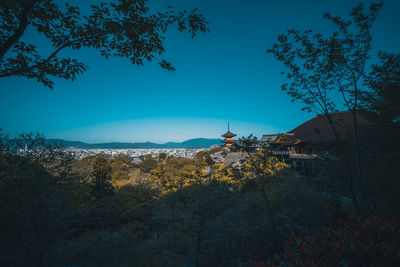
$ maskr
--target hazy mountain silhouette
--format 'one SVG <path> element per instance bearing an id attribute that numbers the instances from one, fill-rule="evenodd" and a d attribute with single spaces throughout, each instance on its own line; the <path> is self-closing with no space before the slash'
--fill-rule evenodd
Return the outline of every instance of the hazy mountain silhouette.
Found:
<path id="1" fill-rule="evenodd" d="M 64 147 L 70 147 L 92 149 L 150 149 L 173 148 L 184 148 L 188 149 L 201 148 L 208 148 L 213 145 L 220 145 L 222 144 L 220 139 L 194 138 L 196 139 L 191 139 L 181 142 L 171 142 L 160 144 L 149 142 L 140 142 L 132 143 L 118 142 L 102 143 L 90 144 L 78 141 L 71 141 L 60 139 L 48 139 L 47 142 L 54 145 Z"/>

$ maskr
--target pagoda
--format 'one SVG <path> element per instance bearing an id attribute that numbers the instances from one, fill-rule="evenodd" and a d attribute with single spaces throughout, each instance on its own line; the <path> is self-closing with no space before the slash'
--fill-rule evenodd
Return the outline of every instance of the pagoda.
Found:
<path id="1" fill-rule="evenodd" d="M 232 146 L 232 144 L 236 141 L 232 138 L 236 136 L 236 134 L 235 134 L 231 132 L 230 133 L 229 122 L 228 124 L 228 131 L 221 137 L 225 137 L 225 139 L 221 141 L 226 144 L 224 145 L 227 147 Z"/>

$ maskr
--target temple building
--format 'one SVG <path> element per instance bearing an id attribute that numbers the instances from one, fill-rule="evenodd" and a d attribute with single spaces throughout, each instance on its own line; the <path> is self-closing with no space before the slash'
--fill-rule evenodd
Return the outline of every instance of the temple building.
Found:
<path id="1" fill-rule="evenodd" d="M 224 145 L 227 147 L 232 146 L 233 143 L 235 143 L 235 141 L 233 137 L 234 137 L 237 135 L 235 134 L 231 132 L 230 133 L 229 122 L 228 124 L 228 131 L 223 135 L 221 136 L 225 138 L 225 139 L 221 141 L 226 144 Z"/>

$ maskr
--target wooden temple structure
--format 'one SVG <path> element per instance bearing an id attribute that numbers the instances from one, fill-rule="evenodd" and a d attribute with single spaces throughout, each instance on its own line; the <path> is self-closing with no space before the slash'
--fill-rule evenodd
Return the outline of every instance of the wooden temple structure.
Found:
<path id="1" fill-rule="evenodd" d="M 232 139 L 236 134 L 231 133 L 228 126 L 228 131 L 223 135 L 224 139 L 225 147 L 229 147 L 229 151 L 236 152 L 242 152 L 253 153 L 260 149 L 265 148 L 269 149 L 273 155 L 277 157 L 281 160 L 295 167 L 298 172 L 308 174 L 312 173 L 316 171 L 315 166 L 320 152 L 325 152 L 320 148 L 331 144 L 335 145 L 336 139 L 330 124 L 324 115 L 318 115 L 315 117 L 305 122 L 287 133 L 283 133 L 263 135 L 258 141 L 257 138 L 244 138 L 236 140 Z M 353 133 L 353 122 L 352 113 L 348 111 L 334 112 L 329 114 L 338 133 L 343 141 L 351 140 Z M 357 122 L 360 130 L 367 129 L 372 126 L 374 122 L 369 119 L 366 114 L 358 114 Z"/>

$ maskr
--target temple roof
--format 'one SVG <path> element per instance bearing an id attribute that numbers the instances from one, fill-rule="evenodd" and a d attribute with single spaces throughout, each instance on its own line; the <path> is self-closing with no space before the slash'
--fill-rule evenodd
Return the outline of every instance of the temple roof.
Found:
<path id="1" fill-rule="evenodd" d="M 235 136 L 237 135 L 231 132 L 230 131 L 229 129 L 224 135 L 221 136 L 224 137 L 230 138 Z"/>
<path id="2" fill-rule="evenodd" d="M 334 134 L 328 121 L 324 115 L 317 115 L 316 117 L 307 121 L 289 132 L 290 133 L 294 133 L 296 137 L 300 138 L 301 140 L 314 142 L 329 141 L 335 140 Z M 352 113 L 348 111 L 331 113 L 330 114 L 331 118 L 335 126 L 337 131 L 341 136 L 341 138 L 344 138 L 352 136 L 353 130 L 353 122 Z M 364 115 L 358 114 L 357 118 L 358 122 L 358 126 L 369 126 L 373 123 Z"/>
<path id="3" fill-rule="evenodd" d="M 263 135 L 261 139 L 260 138 L 260 142 L 266 142 L 270 143 L 274 141 L 278 138 L 279 134 L 271 134 L 267 135 Z"/>
<path id="4" fill-rule="evenodd" d="M 298 138 L 292 133 L 286 133 L 284 134 L 280 134 L 272 143 L 272 144 L 289 145 L 296 145 L 304 141 Z"/>

